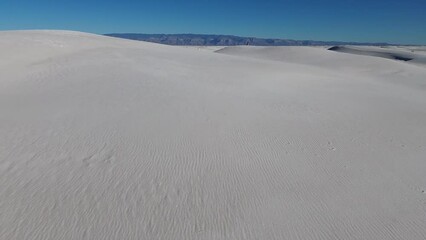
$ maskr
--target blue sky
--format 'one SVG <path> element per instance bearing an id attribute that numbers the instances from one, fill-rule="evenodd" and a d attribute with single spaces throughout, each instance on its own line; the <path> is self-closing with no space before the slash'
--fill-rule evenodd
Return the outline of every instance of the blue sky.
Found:
<path id="1" fill-rule="evenodd" d="M 0 30 L 31 29 L 64 29 L 100 33 L 198 33 L 227 34 L 244 36 L 320 40 L 329 40 L 415 44 L 426 44 L 426 0 L 408 0 L 404 1 L 388 0 L 378 1 L 356 0 L 263 0 L 236 0 L 232 1 L 218 0 L 156 0 L 124 0 L 118 1 L 106 0 L 102 1 L 88 0 L 0 0 Z"/>

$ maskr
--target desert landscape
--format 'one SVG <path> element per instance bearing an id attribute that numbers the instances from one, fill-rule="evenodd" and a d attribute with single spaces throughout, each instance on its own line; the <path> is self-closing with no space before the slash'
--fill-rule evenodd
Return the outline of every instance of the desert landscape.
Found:
<path id="1" fill-rule="evenodd" d="M 0 239 L 172 239 L 176 240 L 231 239 L 301 239 L 308 240 L 357 239 L 361 240 L 394 239 L 425 240 L 426 233 L 426 47 L 417 46 L 259 47 L 250 46 L 204 47 L 169 46 L 72 31 L 0 31 Z"/>

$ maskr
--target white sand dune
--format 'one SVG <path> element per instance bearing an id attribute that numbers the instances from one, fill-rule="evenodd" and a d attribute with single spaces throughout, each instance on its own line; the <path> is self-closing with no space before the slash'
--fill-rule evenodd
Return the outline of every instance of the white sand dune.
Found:
<path id="1" fill-rule="evenodd" d="M 333 52 L 324 48 L 292 47 L 273 48 L 231 47 L 218 52 L 124 40 L 76 32 L 54 31 L 13 31 L 0 34 L 0 239 L 283 239 L 426 239 L 426 67 L 408 62 Z"/>

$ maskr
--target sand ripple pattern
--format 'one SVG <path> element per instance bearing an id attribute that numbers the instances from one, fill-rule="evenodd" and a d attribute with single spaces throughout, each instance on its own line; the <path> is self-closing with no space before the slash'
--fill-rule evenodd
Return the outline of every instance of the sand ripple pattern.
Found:
<path id="1" fill-rule="evenodd" d="M 319 48 L 228 48 L 221 53 L 123 40 L 75 32 L 42 31 L 0 32 L 0 184 L 0 240 L 115 239 L 195 239 L 293 239 L 316 240 L 351 239 L 426 239 L 426 91 L 425 87 L 426 70 L 423 66 L 374 57 L 338 53 Z"/>

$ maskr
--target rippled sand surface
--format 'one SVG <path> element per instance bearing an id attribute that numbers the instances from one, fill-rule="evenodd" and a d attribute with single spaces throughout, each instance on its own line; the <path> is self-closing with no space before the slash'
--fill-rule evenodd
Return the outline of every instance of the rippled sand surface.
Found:
<path id="1" fill-rule="evenodd" d="M 364 239 L 426 239 L 426 69 L 423 65 L 372 56 L 330 51 L 325 48 L 301 47 L 233 47 L 222 49 L 175 47 L 117 39 L 77 32 L 55 31 L 0 32 L 0 239 L 148 239 L 233 239 Z"/>

